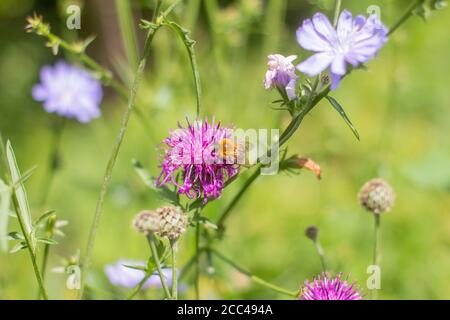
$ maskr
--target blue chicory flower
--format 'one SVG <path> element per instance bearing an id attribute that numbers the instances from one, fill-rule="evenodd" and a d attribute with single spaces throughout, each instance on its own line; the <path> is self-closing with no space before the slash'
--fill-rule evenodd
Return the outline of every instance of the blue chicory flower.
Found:
<path id="1" fill-rule="evenodd" d="M 330 66 L 330 73 L 332 84 L 331 89 L 336 89 L 340 81 L 347 71 L 347 63 L 355 67 L 367 62 L 376 56 L 378 52 L 387 41 L 388 30 L 382 23 L 376 15 L 371 15 L 367 18 L 361 15 L 356 16 L 353 20 L 352 14 L 345 9 L 341 14 L 339 18 L 336 30 L 325 15 L 321 13 L 315 14 L 312 19 L 305 20 L 302 25 L 297 31 L 297 39 L 300 46 L 307 50 L 316 52 L 315 54 L 297 66 L 298 70 L 312 77 L 317 75 Z"/>
<path id="2" fill-rule="evenodd" d="M 144 270 L 135 269 L 129 267 L 145 267 L 146 263 L 142 261 L 126 260 L 123 259 L 118 261 L 114 264 L 106 265 L 104 269 L 105 273 L 111 284 L 122 287 L 127 288 L 131 288 L 135 287 L 142 281 L 145 276 Z M 143 289 L 151 287 L 161 287 L 161 282 L 158 274 L 154 273 L 145 283 Z M 166 280 L 167 285 L 171 287 L 172 277 L 172 270 L 169 268 L 163 268 L 162 272 Z"/>
<path id="3" fill-rule="evenodd" d="M 40 83 L 35 85 L 32 89 L 32 95 L 35 100 L 43 103 L 44 109 L 50 113 L 56 113 L 64 117 L 77 119 L 80 123 L 86 123 L 100 116 L 101 112 L 99 106 L 101 102 L 103 94 L 101 83 L 87 72 L 75 66 L 69 64 L 64 61 L 59 61 L 53 66 L 45 66 L 41 69 L 40 76 Z"/>

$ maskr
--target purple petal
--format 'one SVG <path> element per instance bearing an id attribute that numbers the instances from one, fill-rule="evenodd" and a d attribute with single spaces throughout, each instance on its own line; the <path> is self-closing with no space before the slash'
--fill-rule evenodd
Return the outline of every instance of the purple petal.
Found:
<path id="1" fill-rule="evenodd" d="M 339 85 L 342 78 L 342 77 L 343 76 L 332 73 L 330 73 L 331 83 L 331 90 L 336 90 Z"/>
<path id="2" fill-rule="evenodd" d="M 315 51 L 319 52 L 331 50 L 331 46 L 329 42 L 324 39 L 317 31 L 314 27 L 313 23 L 310 18 L 303 22 L 303 26 L 298 29 L 296 34 L 298 43 L 306 50 Z"/>
<path id="3" fill-rule="evenodd" d="M 337 55 L 333 60 L 331 64 L 331 68 L 330 69 L 332 73 L 343 76 L 346 72 L 346 64 L 345 59 L 343 55 Z"/>
<path id="4" fill-rule="evenodd" d="M 330 65 L 333 60 L 335 56 L 331 53 L 327 52 L 319 53 L 312 56 L 297 66 L 298 70 L 310 76 L 315 76 L 323 71 Z"/>
<path id="5" fill-rule="evenodd" d="M 326 15 L 320 13 L 318 13 L 314 15 L 312 19 L 314 27 L 319 34 L 328 42 L 333 44 L 336 40 L 337 34 Z"/>
<path id="6" fill-rule="evenodd" d="M 343 10 L 339 18 L 337 28 L 337 33 L 340 39 L 342 39 L 348 36 L 353 30 L 353 21 L 352 14 L 347 10 Z"/>

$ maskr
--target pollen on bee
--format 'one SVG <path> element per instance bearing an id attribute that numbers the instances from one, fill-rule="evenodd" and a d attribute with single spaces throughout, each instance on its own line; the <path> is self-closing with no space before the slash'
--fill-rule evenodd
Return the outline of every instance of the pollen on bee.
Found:
<path id="1" fill-rule="evenodd" d="M 238 163 L 239 156 L 243 152 L 243 148 L 241 147 L 240 143 L 228 138 L 223 138 L 225 139 L 220 140 L 218 146 L 218 153 L 220 157 L 222 160 L 226 160 L 227 162 L 232 161 L 235 163 Z"/>

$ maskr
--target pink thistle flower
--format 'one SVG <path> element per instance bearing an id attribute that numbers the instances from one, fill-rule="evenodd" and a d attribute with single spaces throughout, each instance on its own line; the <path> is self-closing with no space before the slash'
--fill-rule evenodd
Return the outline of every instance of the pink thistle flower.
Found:
<path id="1" fill-rule="evenodd" d="M 307 279 L 303 288 L 302 292 L 301 300 L 361 300 L 362 296 L 357 288 L 354 284 L 349 285 L 347 282 L 348 278 L 345 280 L 341 279 L 342 274 L 337 275 L 332 279 L 329 274 L 323 273 L 322 275 L 316 276 L 311 284 Z"/>
<path id="2" fill-rule="evenodd" d="M 214 124 L 214 118 L 210 124 L 206 118 L 205 121 L 197 120 L 192 124 L 187 121 L 187 128 L 183 127 L 179 123 L 179 129 L 170 132 L 170 136 L 162 142 L 166 145 L 163 153 L 161 163 L 162 171 L 156 182 L 157 186 L 161 186 L 167 184 L 172 184 L 176 186 L 179 194 L 184 194 L 191 199 L 203 198 L 204 205 L 210 199 L 215 199 L 220 197 L 226 181 L 236 176 L 239 172 L 239 166 L 236 160 L 237 144 L 233 143 L 233 130 L 229 127 L 221 127 L 220 123 Z"/>

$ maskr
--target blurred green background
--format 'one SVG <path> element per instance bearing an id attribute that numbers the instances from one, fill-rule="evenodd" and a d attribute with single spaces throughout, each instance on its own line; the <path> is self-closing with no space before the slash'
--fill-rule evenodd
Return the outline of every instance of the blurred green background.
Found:
<path id="1" fill-rule="evenodd" d="M 347 273 L 364 288 L 367 279 L 366 268 L 371 264 L 373 251 L 373 218 L 360 207 L 357 200 L 358 189 L 366 181 L 377 176 L 387 179 L 396 190 L 397 202 L 392 212 L 382 216 L 382 289 L 379 296 L 384 299 L 450 299 L 450 143 L 448 138 L 450 123 L 450 97 L 448 90 L 450 64 L 449 9 L 434 13 L 426 23 L 414 16 L 394 35 L 366 71 L 353 72 L 333 95 L 344 107 L 361 135 L 361 142 L 357 141 L 336 112 L 325 102 L 321 103 L 304 122 L 289 144 L 289 152 L 312 158 L 322 166 L 323 178 L 320 182 L 309 171 L 295 177 L 283 173 L 260 178 L 232 213 L 224 241 L 218 245 L 222 252 L 236 260 L 260 277 L 292 290 L 322 271 L 312 243 L 304 236 L 304 229 L 313 224 L 320 228 L 319 236 L 331 271 Z M 4 137 L 11 140 L 23 171 L 37 164 L 37 170 L 26 185 L 35 217 L 49 209 L 55 209 L 59 217 L 71 222 L 58 246 L 52 246 L 49 268 L 60 265 L 60 259 L 84 250 L 104 170 L 126 103 L 107 88 L 102 106 L 103 116 L 86 126 L 70 120 L 62 137 L 62 167 L 55 177 L 47 205 L 41 208 L 38 203 L 47 182 L 47 171 L 52 135 L 50 127 L 53 117 L 31 98 L 31 87 L 38 81 L 40 68 L 61 58 L 74 62 L 74 57 L 61 52 L 54 58 L 43 39 L 24 32 L 25 18 L 35 11 L 50 23 L 54 32 L 69 40 L 98 36 L 87 52 L 127 83 L 130 78 L 114 1 L 104 0 L 81 1 L 1 0 L 0 8 L 0 129 Z M 262 84 L 268 53 L 299 54 L 298 63 L 310 54 L 300 49 L 295 40 L 295 31 L 302 20 L 319 10 L 332 14 L 328 1 L 244 0 L 238 1 L 188 0 L 175 11 L 174 19 L 191 30 L 195 40 L 204 96 L 202 115 L 212 116 L 241 128 L 284 128 L 290 115 L 269 109 L 277 93 L 265 91 Z M 91 298 L 123 298 L 127 292 L 109 285 L 102 268 L 120 258 L 147 259 L 149 252 L 146 241 L 129 227 L 133 216 L 142 209 L 154 209 L 162 204 L 135 174 L 130 160 L 137 158 L 154 174 L 158 173 L 157 145 L 178 120 L 195 116 L 195 94 L 187 56 L 180 42 L 169 29 L 157 33 L 139 98 L 151 128 L 133 118 L 116 166 L 95 248 Z M 203 260 L 202 297 L 208 299 L 277 299 L 283 297 L 247 280 L 214 259 L 215 274 L 206 276 L 207 263 Z M 33 299 L 36 295 L 35 281 L 27 252 L 0 255 L 0 299 Z M 411 1 L 344 0 L 344 7 L 363 15 L 369 5 L 379 5 L 384 23 L 391 26 Z M 65 289 L 65 276 L 48 272 L 47 281 L 51 298 L 71 299 L 75 294 Z M 151 19 L 153 1 L 131 1 L 138 41 L 142 47 L 143 32 L 137 28 L 140 18 Z M 225 191 L 223 197 L 206 209 L 205 215 L 214 220 L 246 179 L 241 178 Z M 82 6 L 81 31 L 72 31 L 65 28 L 66 9 L 71 3 Z M 193 251 L 193 229 L 180 242 L 181 261 L 187 261 Z M 182 298 L 194 298 L 187 276 L 188 289 L 183 292 Z M 146 298 L 159 298 L 161 293 L 149 291 Z M 16 222 L 12 221 L 9 231 L 17 230 Z"/>

